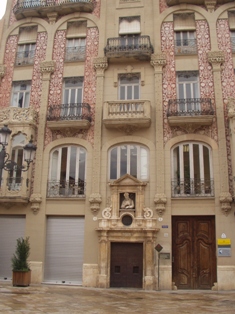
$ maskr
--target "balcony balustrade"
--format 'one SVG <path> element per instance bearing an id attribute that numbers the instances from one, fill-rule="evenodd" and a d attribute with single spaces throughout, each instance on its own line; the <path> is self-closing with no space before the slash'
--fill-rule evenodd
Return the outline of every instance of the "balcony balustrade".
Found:
<path id="1" fill-rule="evenodd" d="M 181 40 L 175 40 L 175 55 L 188 55 L 197 54 L 197 44 L 196 39 L 183 39 Z"/>
<path id="2" fill-rule="evenodd" d="M 212 179 L 206 180 L 195 179 L 189 178 L 191 179 L 180 179 L 171 181 L 172 197 L 213 197 L 214 195 L 214 182 Z"/>
<path id="3" fill-rule="evenodd" d="M 64 16 L 71 13 L 78 12 L 92 12 L 94 8 L 95 4 L 95 0 L 18 0 L 16 4 L 13 9 L 15 16 L 18 20 L 29 17 L 41 17 L 45 18 L 48 14 L 52 13 L 56 13 L 60 16 Z"/>
<path id="4" fill-rule="evenodd" d="M 82 180 L 74 181 L 76 180 L 61 180 L 57 181 L 53 180 L 48 182 L 47 197 L 52 198 L 62 197 L 71 198 L 80 198 L 85 197 L 85 182 Z"/>
<path id="5" fill-rule="evenodd" d="M 84 46 L 80 47 L 67 47 L 65 53 L 65 60 L 66 62 L 83 61 L 85 60 L 86 47 Z"/>
<path id="6" fill-rule="evenodd" d="M 150 60 L 151 56 L 153 52 L 153 46 L 151 45 L 150 38 L 149 36 L 136 36 L 132 35 L 134 36 L 126 36 L 114 38 L 110 38 L 107 40 L 107 44 L 104 50 L 106 57 L 110 59 L 115 58 L 132 58 L 130 57 L 140 60 Z"/>
<path id="7" fill-rule="evenodd" d="M 18 125 L 22 127 L 27 127 L 31 126 L 35 128 L 37 124 L 37 120 L 38 116 L 37 112 L 32 108 L 31 107 L 27 108 L 9 107 L 8 108 L 2 109 L 0 111 L 0 123 L 9 125 L 13 126 L 14 125 Z"/>
<path id="8" fill-rule="evenodd" d="M 213 121 L 214 115 L 214 108 L 213 110 L 211 99 L 203 98 L 190 98 L 186 99 L 170 99 L 168 103 L 168 110 L 167 115 L 169 124 L 172 126 L 178 126 L 186 123 L 190 123 L 196 125 L 211 125 Z"/>
<path id="9" fill-rule="evenodd" d="M 26 65 L 30 65 L 34 63 L 35 50 L 28 50 L 30 51 L 17 52 L 16 57 L 15 64 L 18 66 Z"/>
<path id="10" fill-rule="evenodd" d="M 91 109 L 89 104 L 85 103 L 73 103 L 71 104 L 65 104 L 50 106 L 48 110 L 47 119 L 47 124 L 50 129 L 55 130 L 59 130 L 62 128 L 66 128 L 68 127 L 78 129 L 86 129 L 90 127 L 91 120 Z"/>
<path id="11" fill-rule="evenodd" d="M 151 123 L 151 106 L 149 101 L 143 100 L 122 100 L 118 101 L 112 101 L 104 103 L 103 121 L 106 128 L 116 128 L 128 126 L 137 126 L 140 128 L 149 127 Z"/>

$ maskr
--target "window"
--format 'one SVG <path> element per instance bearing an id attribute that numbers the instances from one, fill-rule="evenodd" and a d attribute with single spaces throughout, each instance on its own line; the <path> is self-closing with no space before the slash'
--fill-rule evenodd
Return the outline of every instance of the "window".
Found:
<path id="1" fill-rule="evenodd" d="M 31 82 L 29 81 L 22 81 L 20 82 L 14 82 L 13 85 L 12 104 L 13 107 L 25 108 L 29 107 L 30 97 L 31 86 Z"/>
<path id="2" fill-rule="evenodd" d="M 232 52 L 235 52 L 235 30 L 231 30 L 230 32 L 231 44 L 232 48 Z"/>
<path id="3" fill-rule="evenodd" d="M 35 44 L 21 44 L 23 45 L 18 45 L 18 48 L 16 60 L 16 65 L 25 65 L 32 64 L 34 63 L 35 49 Z"/>
<path id="4" fill-rule="evenodd" d="M 23 147 L 25 146 L 26 140 L 26 136 L 21 133 L 13 137 L 12 145 L 12 149 L 11 160 L 18 165 L 21 166 L 23 165 Z M 14 191 L 20 190 L 22 183 L 22 171 L 18 168 L 17 170 L 13 170 L 9 171 L 8 180 L 8 189 Z"/>
<path id="5" fill-rule="evenodd" d="M 129 174 L 141 180 L 148 180 L 148 152 L 146 148 L 139 145 L 127 144 L 123 144 L 125 145 L 116 146 L 112 148 L 109 152 L 109 177 L 111 180 L 115 180 L 126 174 Z"/>
<path id="6" fill-rule="evenodd" d="M 139 16 L 136 16 L 132 17 L 121 17 L 119 20 L 119 35 L 137 34 L 140 34 L 140 18 Z"/>
<path id="7" fill-rule="evenodd" d="M 185 112 L 192 112 L 199 111 L 200 109 L 199 93 L 199 89 L 198 72 L 178 72 L 177 75 L 177 83 L 178 91 L 179 107 L 178 109 L 180 113 Z"/>
<path id="8" fill-rule="evenodd" d="M 85 182 L 86 160 L 86 150 L 79 146 L 75 146 L 64 146 L 53 150 L 50 156 L 50 167 L 48 187 L 48 197 L 78 197 L 84 196 L 85 192 Z"/>
<path id="9" fill-rule="evenodd" d="M 61 116 L 77 116 L 81 115 L 82 109 L 83 81 L 83 77 L 73 77 L 69 78 L 65 78 L 64 81 L 63 102 L 63 104 L 61 110 Z"/>
<path id="10" fill-rule="evenodd" d="M 138 74 L 122 74 L 124 75 L 119 75 L 119 99 L 121 100 L 125 100 L 140 99 L 140 75 Z"/>
<path id="11" fill-rule="evenodd" d="M 183 143 L 176 146 L 172 151 L 172 197 L 185 196 L 213 196 L 213 177 L 212 170 L 211 153 L 211 149 L 206 145 L 198 143 Z"/>
<path id="12" fill-rule="evenodd" d="M 194 31 L 179 31 L 175 32 L 175 53 L 178 54 L 192 54 L 197 52 L 196 40 Z"/>
<path id="13" fill-rule="evenodd" d="M 65 60 L 66 61 L 83 61 L 85 60 L 86 44 L 86 38 L 73 38 L 71 39 L 67 39 L 66 45 Z"/>

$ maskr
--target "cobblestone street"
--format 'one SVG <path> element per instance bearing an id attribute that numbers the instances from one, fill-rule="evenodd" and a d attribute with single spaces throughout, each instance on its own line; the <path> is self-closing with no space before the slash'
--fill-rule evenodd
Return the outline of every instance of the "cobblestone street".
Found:
<path id="1" fill-rule="evenodd" d="M 195 314 L 210 313 L 235 314 L 235 291 L 174 291 L 148 291 L 129 289 L 94 289 L 75 286 L 41 285 L 33 285 L 25 288 L 13 287 L 8 283 L 0 283 L 0 314 L 17 313 L 22 313 L 26 314 L 31 313 L 35 314 L 44 313 L 60 313 L 73 314 L 77 313 L 96 314 L 117 314 L 121 313 L 150 314 L 156 313 L 159 314 L 164 313 L 181 314 L 186 313 Z"/>

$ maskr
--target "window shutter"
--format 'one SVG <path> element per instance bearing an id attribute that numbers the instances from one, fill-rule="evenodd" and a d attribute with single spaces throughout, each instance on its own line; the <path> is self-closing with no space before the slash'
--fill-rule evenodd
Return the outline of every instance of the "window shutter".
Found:
<path id="1" fill-rule="evenodd" d="M 123 17 L 125 18 L 120 18 L 119 25 L 119 34 L 122 35 L 135 34 L 139 34 L 140 32 L 140 17 Z"/>
<path id="2" fill-rule="evenodd" d="M 230 30 L 235 30 L 235 11 L 229 11 L 228 14 L 228 19 Z"/>
<path id="3" fill-rule="evenodd" d="M 35 43 L 37 39 L 37 26 L 31 26 L 27 27 L 24 27 L 20 28 L 19 33 L 19 37 L 18 44 L 31 43 Z"/>
<path id="4" fill-rule="evenodd" d="M 69 38 L 75 38 L 82 37 L 86 37 L 87 27 L 87 22 L 85 21 L 75 21 L 77 22 L 72 22 L 68 23 L 67 29 L 67 33 L 66 37 Z"/>
<path id="5" fill-rule="evenodd" d="M 186 13 L 182 14 L 174 14 L 174 31 L 178 31 L 195 30 L 196 28 L 195 17 L 193 13 Z"/>

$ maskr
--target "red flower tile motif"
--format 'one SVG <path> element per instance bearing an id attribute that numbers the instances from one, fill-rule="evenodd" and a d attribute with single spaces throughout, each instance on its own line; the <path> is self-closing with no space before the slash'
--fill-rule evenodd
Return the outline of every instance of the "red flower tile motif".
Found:
<path id="1" fill-rule="evenodd" d="M 98 0 L 94 1 L 95 3 L 95 8 L 93 12 L 93 14 L 99 18 L 100 16 L 101 1 L 102 0 Z"/>
<path id="2" fill-rule="evenodd" d="M 11 95 L 12 84 L 14 68 L 16 52 L 17 48 L 17 40 L 18 42 L 17 36 L 9 36 L 8 40 L 7 40 L 4 59 L 4 64 L 6 68 L 6 71 L 1 83 L 0 88 L 0 108 L 2 108 L 9 107 L 10 103 Z"/>
<path id="3" fill-rule="evenodd" d="M 13 12 L 13 9 L 16 4 L 17 4 L 17 0 L 14 0 L 12 3 L 12 8 L 10 17 L 9 22 L 9 26 L 16 22 L 17 21 Z"/>
<path id="4" fill-rule="evenodd" d="M 161 13 L 167 9 L 168 7 L 167 3 L 166 5 L 166 0 L 160 0 L 159 3 L 159 9 L 160 13 Z"/>
<path id="5" fill-rule="evenodd" d="M 47 40 L 47 33 L 45 32 L 41 32 L 43 33 L 38 33 L 36 45 L 35 56 L 33 72 L 32 81 L 31 92 L 30 101 L 30 105 L 33 106 L 36 111 L 39 112 L 42 90 L 42 82 L 41 77 L 40 66 L 41 62 L 45 60 L 46 56 Z"/>
<path id="6" fill-rule="evenodd" d="M 162 85 L 163 91 L 163 115 L 164 123 L 163 121 L 164 128 L 163 133 L 164 131 L 164 142 L 166 143 L 172 136 L 172 128 L 169 126 L 167 118 L 168 103 L 169 99 L 176 99 L 176 75 L 174 55 L 174 31 L 172 22 L 162 23 L 161 36 L 161 46 L 162 52 L 166 53 L 166 59 L 167 63 L 163 70 L 163 87 Z"/>
<path id="7" fill-rule="evenodd" d="M 224 104 L 225 128 L 225 132 L 226 138 L 228 167 L 229 181 L 229 185 L 230 193 L 233 194 L 233 184 L 232 165 L 231 161 L 232 159 L 231 154 L 229 128 L 229 124 L 226 105 L 228 98 L 235 98 L 235 84 L 234 71 L 232 55 L 232 50 L 230 36 L 230 31 L 228 23 L 228 20 L 222 19 L 217 21 L 217 28 L 218 46 L 219 50 L 223 51 L 225 56 L 225 61 L 223 65 L 221 76 L 222 84 L 222 92 Z"/>
<path id="8" fill-rule="evenodd" d="M 200 92 L 200 98 L 210 98 L 212 101 L 212 105 L 215 111 L 215 105 L 214 84 L 212 67 L 208 61 L 207 56 L 207 52 L 211 50 L 209 27 L 207 21 L 203 20 L 198 20 L 200 21 L 196 21 L 196 34 L 197 42 L 199 70 Z M 216 119 L 214 119 L 212 125 L 213 126 L 208 127 L 204 126 L 199 129 L 197 129 L 195 133 L 203 134 L 208 136 L 212 138 L 216 141 L 218 141 Z"/>

